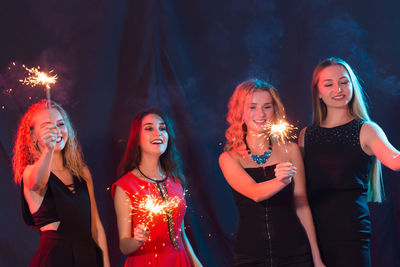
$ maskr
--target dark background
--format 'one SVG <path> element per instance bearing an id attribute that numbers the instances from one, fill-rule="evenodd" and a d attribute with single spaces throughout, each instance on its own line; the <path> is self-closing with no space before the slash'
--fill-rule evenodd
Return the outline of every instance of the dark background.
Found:
<path id="1" fill-rule="evenodd" d="M 135 113 L 146 107 L 159 107 L 168 112 L 175 122 L 178 134 L 178 145 L 183 155 L 185 171 L 189 183 L 188 206 L 186 221 L 188 234 L 199 257 L 206 266 L 231 266 L 231 252 L 237 221 L 237 215 L 230 189 L 219 170 L 217 159 L 223 148 L 227 102 L 237 84 L 247 79 L 256 77 L 268 80 L 279 89 L 288 113 L 289 120 L 300 128 L 310 123 L 312 110 L 310 85 L 313 68 L 324 58 L 332 56 L 342 57 L 357 71 L 369 96 L 371 116 L 383 129 L 394 146 L 400 148 L 400 116 L 398 111 L 400 96 L 399 66 L 400 54 L 400 20 L 398 16 L 400 1 L 277 1 L 202 0 L 192 1 L 147 0 L 143 1 L 105 0 L 36 1 L 15 0 L 2 2 L 0 6 L 0 167 L 2 179 L 0 190 L 0 266 L 27 266 L 38 245 L 39 233 L 24 225 L 21 214 L 19 188 L 13 183 L 10 162 L 13 141 L 18 121 L 29 105 L 44 97 L 43 88 L 28 88 L 20 85 L 17 81 L 25 75 L 20 66 L 23 62 L 29 66 L 39 65 L 46 70 L 53 69 L 59 76 L 58 82 L 52 89 L 53 100 L 62 104 L 69 113 L 83 147 L 86 160 L 93 174 L 97 200 L 101 217 L 107 233 L 113 266 L 121 266 L 124 259 L 119 251 L 115 216 L 109 187 L 116 179 L 116 167 L 126 144 L 131 121 Z M 387 199 L 382 205 L 370 204 L 373 224 L 372 257 L 374 266 L 400 266 L 400 175 L 384 168 L 384 180 Z"/>

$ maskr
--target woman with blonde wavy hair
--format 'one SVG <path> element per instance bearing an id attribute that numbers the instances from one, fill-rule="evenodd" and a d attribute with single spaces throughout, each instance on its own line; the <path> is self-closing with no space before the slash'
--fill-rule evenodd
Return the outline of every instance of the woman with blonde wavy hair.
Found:
<path id="1" fill-rule="evenodd" d="M 390 144 L 381 128 L 370 120 L 362 88 L 352 68 L 343 59 L 331 57 L 322 61 L 314 70 L 312 82 L 312 99 L 314 111 L 313 124 L 303 129 L 299 139 L 299 145 L 303 150 L 307 181 L 308 194 L 314 218 L 322 258 L 328 266 L 353 267 L 362 267 L 371 266 L 369 242 L 371 230 L 370 216 L 367 201 L 381 202 L 383 194 L 381 182 L 381 170 L 380 161 L 386 166 L 394 170 L 400 171 L 400 152 Z"/>
<path id="2" fill-rule="evenodd" d="M 84 162 L 81 149 L 67 114 L 58 104 L 44 100 L 31 106 L 21 119 L 15 141 L 13 162 L 14 176 L 15 182 L 21 185 L 22 209 L 24 219 L 28 226 L 40 230 L 41 235 L 39 247 L 29 266 L 49 267 L 54 266 L 68 267 L 87 266 L 109 266 L 109 260 L 105 233 L 99 216 L 94 194 L 92 178 L 88 168 Z"/>
<path id="3" fill-rule="evenodd" d="M 284 146 L 279 144 L 277 140 L 270 137 L 267 128 L 269 123 L 285 118 L 285 111 L 277 91 L 274 87 L 262 80 L 249 80 L 238 85 L 229 101 L 227 119 L 229 126 L 226 132 L 227 141 L 224 152 L 219 156 L 219 163 L 226 180 L 230 184 L 239 214 L 239 225 L 234 246 L 234 266 L 296 266 L 300 267 L 315 266 L 324 266 L 320 258 L 311 212 L 307 201 L 303 162 L 297 143 L 287 142 L 287 155 Z"/>

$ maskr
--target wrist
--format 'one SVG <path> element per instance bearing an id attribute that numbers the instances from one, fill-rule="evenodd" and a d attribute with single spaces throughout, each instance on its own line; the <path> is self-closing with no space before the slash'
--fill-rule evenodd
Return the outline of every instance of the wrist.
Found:
<path id="1" fill-rule="evenodd" d="M 283 187 L 282 188 L 288 185 L 290 182 L 288 179 L 289 178 L 283 178 L 275 177 L 275 181 L 279 184 L 279 186 Z"/>
<path id="2" fill-rule="evenodd" d="M 45 146 L 42 152 L 43 154 L 48 155 L 52 155 L 54 152 L 54 148 L 50 148 L 46 146 Z"/>

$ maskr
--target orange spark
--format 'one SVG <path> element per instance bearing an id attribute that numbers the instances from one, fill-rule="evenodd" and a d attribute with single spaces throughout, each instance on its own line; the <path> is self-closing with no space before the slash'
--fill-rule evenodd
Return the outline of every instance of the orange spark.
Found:
<path id="1" fill-rule="evenodd" d="M 27 85 L 34 87 L 38 85 L 42 85 L 46 87 L 48 90 L 50 87 L 50 85 L 55 84 L 58 77 L 57 74 L 56 74 L 52 76 L 49 74 L 53 72 L 53 70 L 49 71 L 48 73 L 41 71 L 40 72 L 40 67 L 39 65 L 36 69 L 35 67 L 29 68 L 24 65 L 22 65 L 23 68 L 28 71 L 28 76 L 23 79 L 24 80 L 19 80 L 22 84 Z"/>
<path id="2" fill-rule="evenodd" d="M 280 137 L 283 142 L 287 139 L 294 138 L 295 138 L 295 135 L 290 136 L 291 132 L 296 129 L 298 128 L 291 124 L 290 124 L 284 120 L 280 119 L 277 123 L 269 123 L 268 128 L 271 136 L 278 137 Z"/>

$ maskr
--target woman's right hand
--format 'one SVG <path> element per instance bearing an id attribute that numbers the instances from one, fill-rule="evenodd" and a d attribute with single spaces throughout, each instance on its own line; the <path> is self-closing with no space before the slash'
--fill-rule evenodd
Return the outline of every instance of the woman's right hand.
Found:
<path id="1" fill-rule="evenodd" d="M 145 227 L 145 226 L 141 224 L 137 224 L 135 228 L 134 229 L 134 239 L 139 242 L 143 244 L 144 243 L 148 240 L 150 233 L 149 229 Z"/>
<path id="2" fill-rule="evenodd" d="M 56 146 L 56 142 L 58 134 L 58 132 L 57 127 L 47 125 L 45 126 L 39 130 L 38 134 L 39 136 L 38 137 L 40 145 L 44 148 L 46 148 L 50 151 L 54 150 L 54 149 Z"/>
<path id="3" fill-rule="evenodd" d="M 282 162 L 284 163 L 279 163 L 275 168 L 275 178 L 279 180 L 286 185 L 290 183 L 291 183 L 293 175 L 297 174 L 296 173 L 296 168 L 292 163 L 288 162 Z"/>

